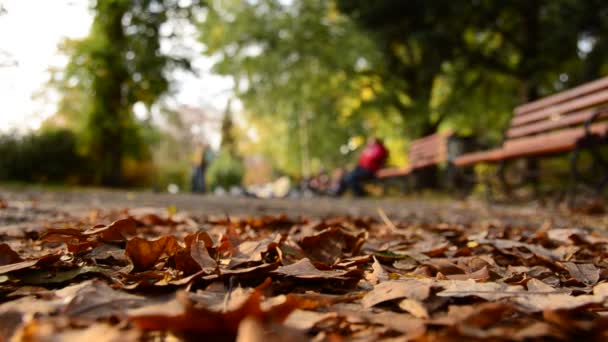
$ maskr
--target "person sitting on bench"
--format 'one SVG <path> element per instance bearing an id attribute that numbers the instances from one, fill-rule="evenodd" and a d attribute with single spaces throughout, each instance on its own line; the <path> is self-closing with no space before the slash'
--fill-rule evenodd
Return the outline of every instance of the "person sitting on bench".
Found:
<path id="1" fill-rule="evenodd" d="M 357 166 L 350 172 L 344 175 L 339 182 L 337 187 L 331 192 L 332 195 L 339 196 L 343 194 L 346 190 L 350 188 L 355 196 L 360 197 L 366 194 L 363 188 L 363 183 L 374 178 L 377 171 L 383 167 L 388 157 L 388 152 L 381 139 L 373 137 L 368 140 L 368 141 L 359 158 Z"/>

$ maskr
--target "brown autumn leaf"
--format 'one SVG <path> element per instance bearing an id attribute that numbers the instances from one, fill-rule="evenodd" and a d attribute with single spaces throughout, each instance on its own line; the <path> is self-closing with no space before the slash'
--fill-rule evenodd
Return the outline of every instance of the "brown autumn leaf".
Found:
<path id="1" fill-rule="evenodd" d="M 235 255 L 231 257 L 229 268 L 238 267 L 243 264 L 262 262 L 271 250 L 276 249 L 282 239 L 282 234 L 278 234 L 259 241 L 244 241 L 237 246 Z"/>
<path id="2" fill-rule="evenodd" d="M 110 324 L 94 324 L 84 328 L 70 326 L 68 323 L 60 320 L 47 320 L 35 319 L 28 322 L 15 337 L 13 340 L 24 341 L 88 341 L 111 342 L 120 342 L 141 341 L 140 333 L 134 330 L 130 330 L 126 331 Z"/>
<path id="3" fill-rule="evenodd" d="M 357 311 L 347 310 L 338 310 L 339 314 L 349 316 L 353 318 L 353 321 L 359 323 L 368 322 L 374 325 L 380 325 L 402 334 L 405 340 L 415 340 L 420 337 L 427 331 L 423 320 L 406 314 L 387 311 L 376 313 L 369 311 L 361 310 Z"/>
<path id="4" fill-rule="evenodd" d="M 102 318 L 119 317 L 124 317 L 127 310 L 143 306 L 147 300 L 144 297 L 131 294 L 113 289 L 105 283 L 98 280 L 93 280 L 78 284 L 78 285 L 66 288 L 58 292 L 58 296 L 69 299 L 67 303 L 62 309 L 62 313 L 70 317 L 85 319 L 98 320 Z"/>
<path id="5" fill-rule="evenodd" d="M 200 241 L 193 241 L 190 247 L 190 255 L 195 262 L 199 265 L 200 269 L 208 273 L 213 272 L 217 268 L 217 264 L 215 260 L 210 256 L 208 252 L 204 242 Z"/>
<path id="6" fill-rule="evenodd" d="M 311 235 L 301 237 L 297 242 L 311 260 L 324 263 L 327 265 L 334 265 L 339 259 L 355 256 L 359 251 L 365 240 L 365 233 L 351 233 L 340 227 L 331 227 L 315 233 Z"/>
<path id="7" fill-rule="evenodd" d="M 538 257 L 547 262 L 552 263 L 559 260 L 559 256 L 552 251 L 540 245 L 530 244 L 512 240 L 502 239 L 482 239 L 476 242 L 483 244 L 488 244 L 493 246 L 503 252 L 509 254 L 514 254 L 520 256 L 525 256 L 517 248 L 524 248 L 530 251 L 534 255 Z"/>
<path id="8" fill-rule="evenodd" d="M 450 246 L 449 242 L 439 241 L 433 241 L 426 240 L 418 243 L 413 247 L 413 251 L 418 252 L 416 253 L 421 253 L 430 257 L 435 257 L 442 256 L 447 251 Z"/>
<path id="9" fill-rule="evenodd" d="M 429 319 L 429 313 L 423 303 L 418 300 L 406 298 L 399 302 L 399 308 L 411 314 L 415 317 L 423 319 Z"/>
<path id="10" fill-rule="evenodd" d="M 460 267 L 447 259 L 443 258 L 432 258 L 422 263 L 423 266 L 427 266 L 431 268 L 437 272 L 447 275 L 465 274 L 466 272 L 464 268 Z"/>
<path id="11" fill-rule="evenodd" d="M 370 275 L 369 279 L 372 284 L 376 284 L 382 281 L 387 281 L 389 278 L 387 273 L 382 266 L 375 257 L 373 257 L 372 272 Z"/>
<path id="12" fill-rule="evenodd" d="M 338 314 L 335 312 L 320 312 L 312 311 L 308 310 L 296 309 L 288 316 L 284 323 L 288 326 L 299 330 L 306 331 L 314 327 L 319 322 L 329 318 L 335 318 Z"/>
<path id="13" fill-rule="evenodd" d="M 125 249 L 125 253 L 128 259 L 132 262 L 135 271 L 143 271 L 151 269 L 159 260 L 163 255 L 170 256 L 176 253 L 181 248 L 174 236 L 165 236 L 155 240 L 148 240 L 136 237 L 131 239 L 128 241 Z"/>
<path id="14" fill-rule="evenodd" d="M 106 226 L 97 226 L 82 232 L 83 235 L 88 236 L 93 236 L 97 237 L 106 242 L 118 242 L 125 241 L 131 236 L 135 235 L 137 225 L 137 221 L 131 217 L 129 218 L 117 220 Z"/>
<path id="15" fill-rule="evenodd" d="M 255 290 L 240 307 L 234 310 L 223 312 L 217 312 L 197 307 L 191 302 L 187 302 L 184 312 L 178 315 L 141 315 L 128 317 L 130 321 L 141 330 L 148 331 L 169 331 L 188 338 L 203 337 L 207 339 L 228 339 L 232 340 L 236 338 L 239 326 L 242 321 L 249 317 L 256 319 L 261 322 L 283 322 L 291 312 L 299 306 L 296 298 L 288 296 L 283 303 L 273 306 L 267 310 L 263 310 L 261 306 L 261 291 Z"/>
<path id="16" fill-rule="evenodd" d="M 26 260 L 21 261 L 16 263 L 0 266 L 0 275 L 1 275 L 13 272 L 30 268 L 34 266 L 41 265 L 51 264 L 59 260 L 61 256 L 60 254 L 48 254 L 38 258 Z"/>
<path id="17" fill-rule="evenodd" d="M 177 269 L 183 271 L 187 276 L 201 271 L 205 274 L 212 274 L 218 267 L 216 260 L 210 256 L 208 249 L 213 250 L 213 242 L 206 232 L 199 232 L 188 236 L 185 238 L 186 248 L 178 251 L 174 254 L 173 258 Z"/>
<path id="18" fill-rule="evenodd" d="M 14 264 L 23 261 L 23 260 L 8 244 L 4 243 L 0 244 L 0 266 L 8 265 L 9 264 Z"/>
<path id="19" fill-rule="evenodd" d="M 462 274 L 458 274 L 446 275 L 447 279 L 454 280 L 463 280 L 472 279 L 478 281 L 486 281 L 490 279 L 490 274 L 487 267 L 485 266 L 479 270 L 476 271 L 471 273 Z"/>
<path id="20" fill-rule="evenodd" d="M 501 283 L 492 282 L 482 283 L 471 279 L 467 280 L 447 280 L 438 282 L 438 284 L 445 289 L 437 294 L 437 296 L 444 297 L 478 297 L 490 301 L 498 300 L 520 294 L 526 290 L 521 286 L 513 286 Z"/>
<path id="21" fill-rule="evenodd" d="M 382 282 L 374 287 L 374 289 L 366 294 L 363 298 L 361 302 L 364 308 L 369 308 L 383 302 L 399 299 L 406 298 L 422 301 L 429 297 L 432 285 L 432 281 L 428 280 L 409 279 L 407 280 L 394 280 Z"/>
<path id="22" fill-rule="evenodd" d="M 452 336 L 460 336 L 463 340 L 474 339 L 488 339 L 504 337 L 508 337 L 516 332 L 516 328 L 512 332 L 506 329 L 495 335 L 493 328 L 504 319 L 511 316 L 515 313 L 515 308 L 510 303 L 496 302 L 482 303 L 474 306 L 464 307 L 468 310 L 459 311 L 453 310 L 451 314 L 457 317 L 451 317 L 449 312 L 448 317 L 454 320 L 447 332 Z"/>
<path id="23" fill-rule="evenodd" d="M 514 297 L 511 300 L 518 304 L 522 307 L 532 312 L 541 312 L 545 310 L 569 310 L 587 306 L 596 306 L 604 302 L 607 296 L 595 295 L 586 295 L 574 296 L 567 294 L 557 293 L 549 293 L 547 294 L 537 294 Z"/>
<path id="24" fill-rule="evenodd" d="M 528 291 L 528 292 L 545 293 L 553 293 L 558 292 L 555 288 L 545 283 L 540 280 L 534 278 L 527 280 L 526 287 Z M 569 292 L 568 290 L 564 290 L 564 292 Z"/>
<path id="25" fill-rule="evenodd" d="M 583 284 L 587 286 L 591 286 L 596 284 L 600 278 L 600 273 L 599 269 L 592 264 L 588 263 L 576 264 L 572 262 L 562 262 L 561 265 L 569 272 L 572 277 Z"/>
<path id="26" fill-rule="evenodd" d="M 358 278 L 361 276 L 361 272 L 355 269 L 349 270 L 319 270 L 311 263 L 309 259 L 305 258 L 293 264 L 285 266 L 280 266 L 271 273 L 281 276 L 303 280 L 337 280 L 351 278 L 353 277 Z"/>

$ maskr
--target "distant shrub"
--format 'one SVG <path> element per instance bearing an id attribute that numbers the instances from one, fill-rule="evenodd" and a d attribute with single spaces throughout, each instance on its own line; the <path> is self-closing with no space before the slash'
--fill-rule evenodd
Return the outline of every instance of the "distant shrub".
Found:
<path id="1" fill-rule="evenodd" d="M 245 171 L 243 161 L 239 158 L 233 155 L 226 150 L 222 150 L 209 166 L 206 176 L 206 181 L 209 188 L 214 189 L 220 187 L 226 189 L 228 189 L 233 186 L 240 186 L 242 182 Z"/>
<path id="2" fill-rule="evenodd" d="M 50 130 L 39 133 L 31 133 L 24 136 L 13 134 L 0 135 L 0 180 L 38 182 L 60 182 L 81 180 L 87 176 L 87 171 L 90 166 L 83 157 L 79 156 L 77 152 L 77 138 L 70 130 Z"/>
<path id="3" fill-rule="evenodd" d="M 188 190 L 191 167 L 188 162 L 176 162 L 174 163 L 157 163 L 156 178 L 153 183 L 154 188 L 160 191 L 166 191 L 170 184 L 174 184 L 178 186 L 181 191 L 186 191 Z"/>

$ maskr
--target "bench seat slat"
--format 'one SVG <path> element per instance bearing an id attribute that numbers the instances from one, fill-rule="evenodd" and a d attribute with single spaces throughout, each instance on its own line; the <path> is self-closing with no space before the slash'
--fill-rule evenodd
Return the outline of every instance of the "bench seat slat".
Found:
<path id="1" fill-rule="evenodd" d="M 576 127 L 546 134 L 507 141 L 504 145 L 501 159 L 508 159 L 518 157 L 524 157 L 544 155 L 565 152 L 573 150 L 577 140 L 583 137 L 586 133 L 584 127 Z M 593 133 L 604 135 L 607 131 L 608 123 L 602 122 L 591 125 L 590 128 Z"/>
<path id="2" fill-rule="evenodd" d="M 545 120 L 523 126 L 512 128 L 507 132 L 507 138 L 512 139 L 539 133 L 543 133 L 547 131 L 584 123 L 589 118 L 596 112 L 595 108 L 572 113 L 565 116 L 560 116 L 553 119 Z M 608 110 L 605 110 L 599 115 L 598 119 L 608 118 Z"/>
<path id="3" fill-rule="evenodd" d="M 562 115 L 583 109 L 608 103 L 608 91 L 596 93 L 558 105 L 545 108 L 535 112 L 520 116 L 516 116 L 512 119 L 511 124 L 512 127 L 522 126 L 526 124 L 548 118 L 554 115 Z"/>
<path id="4" fill-rule="evenodd" d="M 599 91 L 603 89 L 608 89 L 608 77 L 604 77 L 604 78 L 561 92 L 557 94 L 545 97 L 538 100 L 521 105 L 515 108 L 515 115 L 523 115 L 540 109 L 541 108 L 555 105 L 584 95 L 590 93 Z"/>
<path id="5" fill-rule="evenodd" d="M 386 168 L 379 170 L 376 174 L 376 178 L 385 178 L 407 176 L 415 170 L 424 168 L 432 165 L 436 165 L 443 162 L 447 159 L 447 141 L 452 134 L 451 130 L 447 132 L 437 133 L 420 138 L 413 141 L 410 146 L 408 156 L 409 154 L 410 165 L 406 168 Z"/>
<path id="6" fill-rule="evenodd" d="M 501 156 L 502 148 L 497 148 L 491 150 L 475 152 L 464 154 L 454 159 L 454 165 L 461 167 L 467 166 L 482 162 L 494 162 L 500 160 Z"/>
<path id="7" fill-rule="evenodd" d="M 396 167 L 394 168 L 385 168 L 380 170 L 376 173 L 376 177 L 381 179 L 383 178 L 400 177 L 405 176 L 411 173 L 411 169 L 409 168 Z"/>
<path id="8" fill-rule="evenodd" d="M 578 127 L 536 136 L 528 137 L 507 141 L 501 148 L 485 151 L 466 154 L 454 159 L 455 166 L 467 166 L 481 162 L 495 162 L 503 160 L 524 157 L 547 155 L 571 151 L 574 147 L 578 139 L 582 138 L 586 133 L 584 127 Z M 604 122 L 600 122 L 590 126 L 591 132 L 602 135 L 608 133 L 608 123 Z"/>

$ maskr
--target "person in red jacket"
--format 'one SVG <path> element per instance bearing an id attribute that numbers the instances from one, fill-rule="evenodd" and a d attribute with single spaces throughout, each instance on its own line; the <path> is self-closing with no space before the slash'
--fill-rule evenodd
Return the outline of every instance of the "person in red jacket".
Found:
<path id="1" fill-rule="evenodd" d="M 346 174 L 340 181 L 337 187 L 332 193 L 337 196 L 342 195 L 346 190 L 350 188 L 355 196 L 364 196 L 365 192 L 362 185 L 366 181 L 373 179 L 377 171 L 383 167 L 388 157 L 388 151 L 385 147 L 381 139 L 377 138 L 370 138 L 367 143 L 360 156 L 356 167 L 351 172 Z"/>

